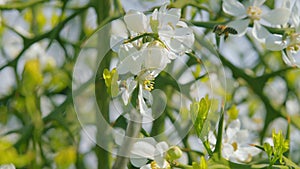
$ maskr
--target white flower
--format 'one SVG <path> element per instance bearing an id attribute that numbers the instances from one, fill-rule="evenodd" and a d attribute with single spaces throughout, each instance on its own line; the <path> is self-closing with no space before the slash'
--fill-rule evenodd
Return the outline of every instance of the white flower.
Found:
<path id="1" fill-rule="evenodd" d="M 284 38 L 282 35 L 276 35 L 271 34 L 267 37 L 266 42 L 266 48 L 273 51 L 278 51 L 283 50 L 282 53 L 283 60 L 289 65 L 293 66 L 297 66 L 300 67 L 300 27 L 299 12 L 300 14 L 299 8 L 300 4 L 299 1 L 296 1 L 292 9 L 291 18 L 292 27 L 296 28 L 295 29 L 295 32 L 290 34 L 289 36 Z"/>
<path id="2" fill-rule="evenodd" d="M 174 56 L 174 54 L 169 52 L 166 48 L 164 48 L 158 44 L 145 44 L 145 48 L 140 51 L 138 51 L 133 45 L 129 44 L 127 45 L 121 45 L 119 55 L 121 60 L 117 68 L 119 74 L 125 74 L 130 73 L 136 77 L 131 76 L 124 81 L 120 83 L 121 87 L 122 97 L 125 105 L 127 105 L 130 97 L 135 88 L 139 86 L 139 92 L 138 96 L 140 111 L 144 118 L 148 120 L 153 121 L 152 115 L 151 103 L 152 96 L 150 92 L 153 88 L 154 82 L 155 77 L 164 69 Z M 146 103 L 146 101 L 150 103 L 150 105 Z M 131 55 L 128 54 L 131 53 Z"/>
<path id="3" fill-rule="evenodd" d="M 152 165 L 155 165 L 160 168 L 167 168 L 169 167 L 169 163 L 165 160 L 166 152 L 169 148 L 168 144 L 165 142 L 161 142 L 157 143 L 153 138 L 146 138 L 142 140 L 144 141 L 139 141 L 135 143 L 131 152 L 130 160 L 132 164 L 136 167 L 140 167 L 144 169 L 148 168 Z M 150 164 L 147 165 L 148 159 L 153 160 L 154 160 L 154 163 Z"/>
<path id="4" fill-rule="evenodd" d="M 134 77 L 130 77 L 125 81 L 121 81 L 120 87 L 122 95 L 122 99 L 125 105 L 127 105 L 129 102 L 130 97 L 132 93 L 136 87 L 137 86 L 137 82 L 132 78 Z"/>
<path id="5" fill-rule="evenodd" d="M 138 33 L 143 33 L 147 31 L 149 23 L 147 22 L 149 22 L 147 18 L 144 14 L 144 13 L 137 11 L 131 10 L 124 16 L 124 20 L 127 26 L 128 30 Z"/>
<path id="6" fill-rule="evenodd" d="M 159 10 L 155 9 L 151 16 L 147 16 L 141 12 L 130 10 L 124 17 L 124 22 L 120 20 L 112 23 L 110 43 L 112 50 L 118 53 L 119 61 L 118 65 L 116 67 L 118 73 L 122 79 L 119 85 L 121 89 L 119 94 L 122 93 L 122 98 L 125 105 L 127 105 L 134 90 L 138 88 L 138 107 L 140 112 L 143 116 L 143 121 L 148 120 L 153 121 L 151 105 L 152 107 L 153 99 L 151 92 L 150 91 L 154 89 L 154 80 L 158 75 L 172 60 L 176 59 L 178 54 L 183 54 L 190 50 L 194 42 L 194 37 L 192 29 L 190 29 L 186 23 L 179 21 L 180 19 L 181 9 L 167 9 L 168 4 L 164 4 Z"/>
<path id="7" fill-rule="evenodd" d="M 264 40 L 270 34 L 265 27 L 264 27 L 260 24 L 260 20 L 263 19 L 272 25 L 282 25 L 287 23 L 289 19 L 290 14 L 290 10 L 286 8 L 279 8 L 263 13 L 261 7 L 265 1 L 266 0 L 257 0 L 251 1 L 249 5 L 244 5 L 238 1 L 236 0 L 223 0 L 223 4 L 222 7 L 224 12 L 230 15 L 240 18 L 240 19 L 231 22 L 227 25 L 236 29 L 237 30 L 239 35 L 241 35 L 245 34 L 248 26 L 251 21 L 253 21 L 253 27 L 252 32 L 254 37 L 259 40 Z"/>
<path id="8" fill-rule="evenodd" d="M 114 21 L 112 25 L 112 37 L 110 41 L 111 46 L 114 51 L 118 51 L 116 45 L 120 42 L 129 37 L 127 32 L 129 31 L 131 37 L 139 35 L 143 33 L 155 33 L 159 35 L 159 39 L 164 42 L 167 48 L 172 52 L 181 54 L 189 50 L 192 46 L 194 42 L 194 37 L 192 29 L 189 28 L 185 22 L 179 21 L 180 17 L 181 11 L 180 9 L 173 8 L 168 10 L 167 7 L 168 4 L 164 4 L 159 10 L 155 9 L 150 18 L 150 20 L 144 13 L 140 12 L 131 10 L 124 16 L 124 21 L 128 30 L 124 30 L 124 23 L 121 21 Z M 130 43 L 135 44 L 137 48 L 141 47 L 142 43 L 141 39 Z"/>
<path id="9" fill-rule="evenodd" d="M 241 130 L 240 127 L 240 122 L 237 118 L 237 120 L 232 121 L 228 126 L 224 134 L 222 141 L 222 157 L 226 159 L 235 162 L 249 162 L 253 159 L 251 158 L 261 152 L 260 151 L 260 150 L 254 147 L 249 145 L 251 142 L 250 135 L 248 130 Z M 213 146 L 214 144 L 215 146 L 216 140 L 215 136 L 211 133 L 209 135 L 209 140 Z"/>

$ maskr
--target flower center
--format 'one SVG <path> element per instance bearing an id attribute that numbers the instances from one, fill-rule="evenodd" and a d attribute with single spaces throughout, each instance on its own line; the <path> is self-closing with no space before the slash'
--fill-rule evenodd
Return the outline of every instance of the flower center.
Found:
<path id="1" fill-rule="evenodd" d="M 151 169 L 157 169 L 157 165 L 155 161 L 152 161 L 151 164 Z"/>
<path id="2" fill-rule="evenodd" d="M 166 167 L 162 168 L 159 167 L 155 161 L 152 161 L 150 164 L 151 169 L 171 169 L 169 162 Z"/>
<path id="3" fill-rule="evenodd" d="M 298 52 L 300 48 L 300 33 L 295 33 L 290 36 L 291 41 L 292 42 L 288 45 L 287 50 L 289 50 L 293 52 Z"/>
<path id="4" fill-rule="evenodd" d="M 150 91 L 154 89 L 154 82 L 151 80 L 144 80 L 143 83 L 143 88 L 148 91 Z"/>
<path id="5" fill-rule="evenodd" d="M 238 146 L 236 142 L 234 142 L 231 144 L 233 147 L 233 148 L 235 152 L 238 148 Z"/>
<path id="6" fill-rule="evenodd" d="M 260 20 L 260 16 L 262 13 L 262 11 L 259 7 L 255 6 L 251 6 L 249 7 L 248 7 L 247 11 L 247 15 L 253 20 Z"/>

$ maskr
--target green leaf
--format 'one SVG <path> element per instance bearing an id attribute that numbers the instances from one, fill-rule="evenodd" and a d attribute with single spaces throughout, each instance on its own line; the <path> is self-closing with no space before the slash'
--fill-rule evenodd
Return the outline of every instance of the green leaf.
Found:
<path id="1" fill-rule="evenodd" d="M 117 70 L 115 68 L 111 71 L 107 70 L 109 69 L 104 69 L 103 73 L 103 77 L 105 81 L 105 84 L 107 88 L 107 91 L 112 97 L 116 97 L 118 95 L 119 91 L 119 87 L 117 82 L 119 77 Z"/>
<path id="2" fill-rule="evenodd" d="M 203 128 L 203 126 L 207 118 L 209 107 L 206 98 L 202 98 L 199 103 L 194 101 L 190 106 L 190 108 L 192 119 L 194 123 L 194 127 L 199 138 L 200 138 L 201 132 Z"/>
<path id="3" fill-rule="evenodd" d="M 295 169 L 300 169 L 300 166 L 299 166 L 286 157 L 283 156 L 283 160 L 287 166 L 293 167 Z"/>

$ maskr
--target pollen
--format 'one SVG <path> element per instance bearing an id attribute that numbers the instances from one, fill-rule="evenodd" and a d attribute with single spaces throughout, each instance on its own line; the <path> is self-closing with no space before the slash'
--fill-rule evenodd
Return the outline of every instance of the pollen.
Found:
<path id="1" fill-rule="evenodd" d="M 233 147 L 233 148 L 235 152 L 238 148 L 238 146 L 236 142 L 234 142 L 231 144 Z"/>
<path id="2" fill-rule="evenodd" d="M 150 91 L 154 89 L 154 82 L 151 80 L 144 80 L 143 83 L 143 88 L 148 91 Z"/>
<path id="3" fill-rule="evenodd" d="M 260 17 L 262 13 L 262 11 L 259 7 L 255 6 L 251 6 L 249 7 L 248 7 L 247 11 L 247 15 L 253 20 L 260 20 Z"/>

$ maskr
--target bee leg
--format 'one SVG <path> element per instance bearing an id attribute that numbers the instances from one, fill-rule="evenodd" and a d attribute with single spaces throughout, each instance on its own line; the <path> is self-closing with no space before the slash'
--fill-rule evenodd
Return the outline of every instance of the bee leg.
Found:
<path id="1" fill-rule="evenodd" d="M 226 40 L 229 36 L 228 32 L 226 32 L 224 36 L 224 40 Z"/>

